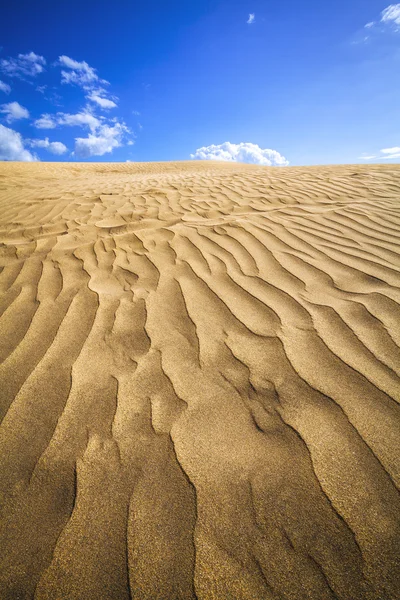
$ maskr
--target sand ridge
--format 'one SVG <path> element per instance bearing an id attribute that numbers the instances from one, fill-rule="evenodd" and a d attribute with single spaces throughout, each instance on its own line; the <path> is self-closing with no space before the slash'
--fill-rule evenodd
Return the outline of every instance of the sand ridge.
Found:
<path id="1" fill-rule="evenodd" d="M 382 165 L 272 168 L 224 163 L 192 161 L 179 163 L 4 163 L 0 164 L 0 497 L 0 597 L 6 599 L 138 599 L 392 600 L 400 598 L 400 166 Z"/>

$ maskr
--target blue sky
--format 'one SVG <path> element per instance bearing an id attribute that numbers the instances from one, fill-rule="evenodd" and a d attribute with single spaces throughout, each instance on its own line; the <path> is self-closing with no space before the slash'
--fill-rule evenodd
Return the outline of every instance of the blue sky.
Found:
<path id="1" fill-rule="evenodd" d="M 62 161 L 156 161 L 218 158 L 263 164 L 298 165 L 367 162 L 400 162 L 400 5 L 377 0 L 337 0 L 333 4 L 315 0 L 275 2 L 256 0 L 202 0 L 180 1 L 140 0 L 33 2 L 14 0 L 0 26 L 0 159 Z"/>

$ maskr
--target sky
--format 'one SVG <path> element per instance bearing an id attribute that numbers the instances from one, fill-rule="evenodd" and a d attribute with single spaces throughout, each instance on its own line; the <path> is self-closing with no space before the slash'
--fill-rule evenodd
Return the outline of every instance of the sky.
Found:
<path id="1" fill-rule="evenodd" d="M 337 0 L 333 3 L 310 0 L 297 1 L 233 0 L 95 0 L 38 0 L 34 2 L 13 0 L 0 24 L 0 160 L 117 162 L 217 159 L 278 166 L 351 163 L 400 162 L 400 4 L 389 4 L 387 0 Z"/>

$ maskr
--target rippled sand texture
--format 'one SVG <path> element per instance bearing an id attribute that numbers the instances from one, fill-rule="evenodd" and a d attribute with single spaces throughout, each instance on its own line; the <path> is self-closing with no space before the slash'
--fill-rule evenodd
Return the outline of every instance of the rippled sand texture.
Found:
<path id="1" fill-rule="evenodd" d="M 205 162 L 155 164 L 0 164 L 1 309 L 0 332 L 1 368 L 0 486 L 1 500 L 0 599 L 87 600 L 261 599 L 265 600 L 400 599 L 400 351 L 400 166 L 350 166 L 283 169 Z"/>

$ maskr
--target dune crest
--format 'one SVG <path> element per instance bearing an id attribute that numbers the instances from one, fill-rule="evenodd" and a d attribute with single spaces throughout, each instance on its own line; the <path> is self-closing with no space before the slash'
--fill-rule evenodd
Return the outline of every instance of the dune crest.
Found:
<path id="1" fill-rule="evenodd" d="M 395 600 L 400 598 L 400 166 L 335 166 L 283 169 L 234 164 L 195 161 L 179 163 L 79 164 L 56 163 L 0 163 L 0 454 L 3 460 L 0 472 L 0 598 L 41 600 L 132 599 Z"/>

